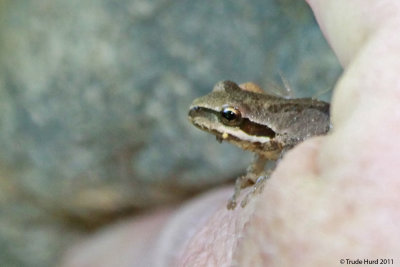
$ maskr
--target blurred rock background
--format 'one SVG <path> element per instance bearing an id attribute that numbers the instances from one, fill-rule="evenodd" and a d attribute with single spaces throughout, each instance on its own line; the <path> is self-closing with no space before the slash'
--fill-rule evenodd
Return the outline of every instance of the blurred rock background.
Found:
<path id="1" fill-rule="evenodd" d="M 295 96 L 312 96 L 332 88 L 341 70 L 338 63 L 323 37 L 307 5 L 302 1 L 276 0 L 231 1 L 111 0 L 36 0 L 0 1 L 0 266 L 54 266 L 65 246 L 100 226 L 122 216 L 139 212 L 163 204 L 176 202 L 195 193 L 231 180 L 244 171 L 251 156 L 227 144 L 218 145 L 213 138 L 189 125 L 186 118 L 188 106 L 194 98 L 209 92 L 217 81 L 228 79 L 239 82 L 254 81 L 266 88 L 273 82 L 279 83 L 279 71 L 283 74 L 295 90 Z"/>

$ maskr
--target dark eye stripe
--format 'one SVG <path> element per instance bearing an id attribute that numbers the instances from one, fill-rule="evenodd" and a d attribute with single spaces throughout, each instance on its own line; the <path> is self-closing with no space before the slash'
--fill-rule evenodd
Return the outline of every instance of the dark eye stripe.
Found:
<path id="1" fill-rule="evenodd" d="M 241 125 L 240 124 L 240 129 L 245 132 L 249 135 L 256 136 L 268 137 L 272 139 L 273 138 L 275 137 L 276 133 L 270 128 L 265 125 L 261 125 L 250 121 L 251 120 L 245 119 L 243 119 Z"/>
<path id="2" fill-rule="evenodd" d="M 192 108 L 189 112 L 189 116 L 193 117 L 200 116 L 204 117 L 207 114 L 213 114 L 218 117 L 220 118 L 221 122 L 222 123 L 226 125 L 228 127 L 237 127 L 241 129 L 241 130 L 249 135 L 254 136 L 268 137 L 272 139 L 276 136 L 276 133 L 270 128 L 264 125 L 258 124 L 249 120 L 249 119 L 241 117 L 240 122 L 238 125 L 226 123 L 225 123 L 221 120 L 228 121 L 224 118 L 222 118 L 222 112 L 215 111 L 207 108 L 197 106 Z"/>

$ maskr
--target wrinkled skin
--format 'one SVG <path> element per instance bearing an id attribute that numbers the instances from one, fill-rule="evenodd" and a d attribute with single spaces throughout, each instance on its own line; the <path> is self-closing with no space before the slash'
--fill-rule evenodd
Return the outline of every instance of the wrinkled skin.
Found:
<path id="1" fill-rule="evenodd" d="M 202 196 L 183 207 L 159 212 L 118 225 L 71 249 L 64 257 L 64 266 L 110 266 L 117 263 L 121 266 L 203 266 L 323 266 L 338 266 L 340 259 L 368 259 L 385 258 L 394 259 L 394 266 L 400 262 L 400 145 L 398 139 L 400 135 L 400 34 L 400 2 L 396 0 L 308 0 L 325 35 L 343 66 L 345 71 L 335 88 L 332 106 L 333 132 L 327 136 L 310 139 L 288 152 L 277 168 L 262 194 L 253 199 L 245 209 L 239 208 L 232 212 L 226 210 L 226 201 L 232 192 L 232 188 L 219 189 Z"/>

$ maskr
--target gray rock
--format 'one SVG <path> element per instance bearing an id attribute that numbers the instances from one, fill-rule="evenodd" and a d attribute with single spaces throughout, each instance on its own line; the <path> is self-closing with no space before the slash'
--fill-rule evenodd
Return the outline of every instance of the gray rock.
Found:
<path id="1" fill-rule="evenodd" d="M 210 91 L 216 81 L 228 79 L 239 82 L 255 81 L 265 88 L 272 83 L 279 82 L 279 71 L 284 74 L 298 96 L 313 96 L 332 87 L 341 70 L 337 61 L 324 40 L 308 7 L 301 1 L 266 0 L 248 1 L 168 1 L 56 0 L 18 1 L 2 0 L 0 5 L 0 118 L 2 129 L 0 133 L 0 182 L 9 185 L 0 189 L 0 203 L 2 210 L 0 217 L 0 266 L 52 266 L 61 248 L 87 229 L 127 211 L 146 208 L 163 203 L 176 201 L 203 189 L 225 182 L 243 172 L 251 156 L 227 144 L 218 145 L 213 138 L 191 126 L 187 121 L 187 109 L 193 99 Z"/>

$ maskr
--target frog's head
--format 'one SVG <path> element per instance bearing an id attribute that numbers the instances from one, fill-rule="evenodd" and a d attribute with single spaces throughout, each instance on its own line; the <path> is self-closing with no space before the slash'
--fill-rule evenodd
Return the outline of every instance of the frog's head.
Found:
<path id="1" fill-rule="evenodd" d="M 191 105 L 188 116 L 191 123 L 197 127 L 216 136 L 218 141 L 228 141 L 244 149 L 250 150 L 257 153 L 263 154 L 268 153 L 266 147 L 271 147 L 276 134 L 273 130 L 266 125 L 258 123 L 252 120 L 252 114 L 255 107 L 251 104 L 260 97 L 262 91 L 259 87 L 252 83 L 247 83 L 240 86 L 233 82 L 229 81 L 223 81 L 216 84 L 212 92 L 202 97 L 195 99 Z M 280 148 L 276 147 L 277 151 Z"/>

